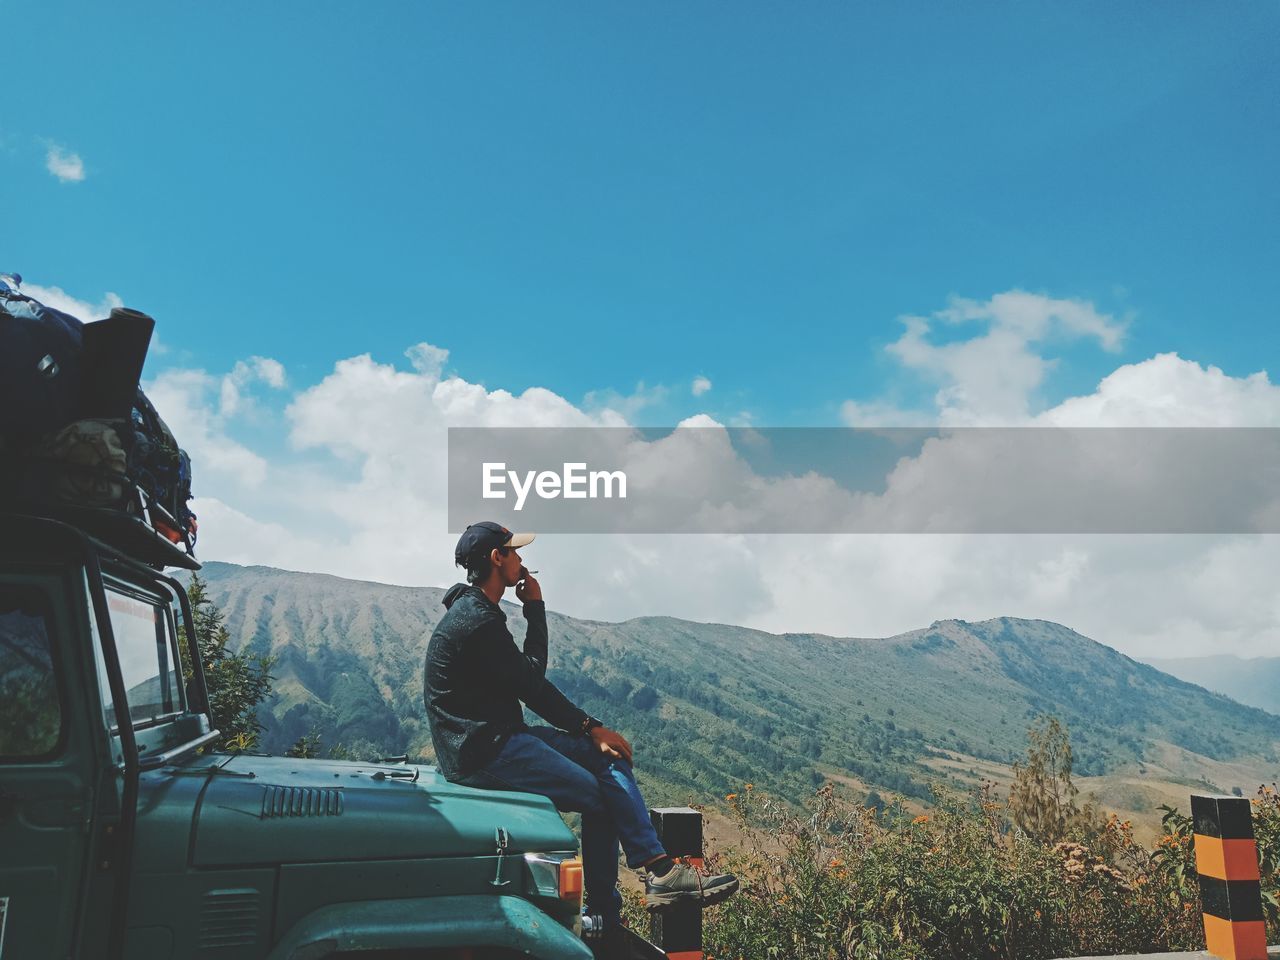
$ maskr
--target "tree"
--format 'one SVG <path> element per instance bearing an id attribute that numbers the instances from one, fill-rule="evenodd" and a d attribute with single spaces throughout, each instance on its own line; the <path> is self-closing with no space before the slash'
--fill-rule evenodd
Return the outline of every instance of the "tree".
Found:
<path id="1" fill-rule="evenodd" d="M 254 746 L 263 727 L 257 716 L 257 708 L 270 692 L 273 679 L 270 672 L 276 661 L 275 657 L 227 650 L 230 636 L 225 626 L 224 616 L 208 596 L 205 582 L 193 573 L 188 590 L 194 621 L 193 626 L 203 666 L 213 727 L 221 732 L 221 741 L 226 748 L 244 750 Z M 184 677 L 190 683 L 192 673 L 186 658 L 185 634 L 183 639 Z"/>
<path id="2" fill-rule="evenodd" d="M 1080 791 L 1072 782 L 1072 751 L 1068 731 L 1056 717 L 1041 716 L 1028 729 L 1028 751 L 1025 763 L 1017 762 L 1013 765 L 1014 781 L 1010 791 L 1009 806 L 1015 824 L 1028 835 L 1045 843 L 1051 843 L 1095 832 L 1099 812 L 1091 799 L 1082 807 L 1076 802 Z"/>
<path id="3" fill-rule="evenodd" d="M 286 757 L 307 759 L 320 757 L 321 737 L 318 732 L 313 729 L 308 733 L 303 735 L 286 751 Z"/>

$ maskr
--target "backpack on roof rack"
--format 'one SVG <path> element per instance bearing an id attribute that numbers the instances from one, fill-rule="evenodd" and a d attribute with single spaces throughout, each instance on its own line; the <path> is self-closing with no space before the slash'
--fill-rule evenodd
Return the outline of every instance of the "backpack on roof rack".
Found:
<path id="1" fill-rule="evenodd" d="M 81 397 L 82 322 L 19 292 L 20 276 L 0 274 L 0 447 L 20 447 L 75 418 Z"/>
<path id="2" fill-rule="evenodd" d="M 87 418 L 74 421 L 41 439 L 26 457 L 25 499 L 48 499 L 64 504 L 120 510 L 142 518 L 169 541 L 193 549 L 197 530 L 196 518 L 187 505 L 191 498 L 191 462 L 142 390 L 138 388 L 130 419 Z"/>
<path id="3" fill-rule="evenodd" d="M 191 461 L 138 383 L 154 323 L 147 315 L 117 307 L 107 319 L 85 324 L 18 292 L 19 276 L 0 276 L 0 492 L 3 500 L 28 506 L 67 507 L 114 511 L 140 519 L 168 541 L 193 553 L 198 523 L 188 507 L 191 495 Z"/>

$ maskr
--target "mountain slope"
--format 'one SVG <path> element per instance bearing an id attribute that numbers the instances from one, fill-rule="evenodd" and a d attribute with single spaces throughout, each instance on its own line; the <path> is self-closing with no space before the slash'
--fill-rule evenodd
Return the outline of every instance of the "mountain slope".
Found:
<path id="1" fill-rule="evenodd" d="M 973 624 L 952 620 L 886 639 L 849 639 L 807 634 L 776 635 L 740 627 L 647 616 L 617 624 L 577 619 L 550 613 L 551 677 L 573 700 L 630 736 L 648 780 L 670 797 L 710 796 L 752 781 L 797 797 L 832 772 L 921 797 L 942 773 L 926 763 L 938 750 L 1004 764 L 1024 753 L 1026 726 L 1038 713 L 1055 713 L 1071 728 L 1078 773 L 1097 775 L 1155 764 L 1166 779 L 1204 777 L 1202 760 L 1241 764 L 1264 775 L 1278 763 L 1280 718 L 1176 679 L 1054 623 L 1003 618 Z M 279 656 L 265 746 L 279 752 L 307 731 L 318 730 L 327 746 L 339 743 L 364 753 L 431 753 L 421 698 L 421 673 L 427 638 L 443 612 L 439 588 L 408 588 L 210 562 L 204 573 L 211 598 L 224 610 L 234 643 Z M 518 606 L 507 606 L 510 627 L 519 639 L 524 625 Z"/>
<path id="2" fill-rule="evenodd" d="M 1239 702 L 1280 714 L 1280 657 L 1264 657 L 1245 659 L 1228 655 L 1216 655 L 1203 657 L 1158 659 L 1150 658 L 1145 661 L 1163 672 L 1230 697 Z"/>

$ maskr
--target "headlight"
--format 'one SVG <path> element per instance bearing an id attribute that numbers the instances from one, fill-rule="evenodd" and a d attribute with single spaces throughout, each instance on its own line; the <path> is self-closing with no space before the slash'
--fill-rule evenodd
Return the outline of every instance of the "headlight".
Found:
<path id="1" fill-rule="evenodd" d="M 554 852 L 550 853 L 527 853 L 522 856 L 527 867 L 529 892 L 534 895 L 556 898 L 571 902 L 581 902 L 583 890 L 582 873 L 582 864 L 576 852 Z"/>
<path id="2" fill-rule="evenodd" d="M 551 853 L 527 853 L 523 856 L 527 873 L 527 890 L 530 895 L 557 899 L 572 907 L 571 922 L 572 930 L 576 936 L 582 936 L 582 912 L 583 880 L 582 863 L 576 852 Z"/>

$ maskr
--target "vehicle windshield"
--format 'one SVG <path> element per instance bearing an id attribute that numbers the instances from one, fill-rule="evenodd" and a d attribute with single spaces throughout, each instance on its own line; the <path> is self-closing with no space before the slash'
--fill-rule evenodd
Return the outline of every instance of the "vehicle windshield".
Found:
<path id="1" fill-rule="evenodd" d="M 133 725 L 139 726 L 182 712 L 184 702 L 171 609 L 165 601 L 117 581 L 107 580 L 105 584 L 111 624 Z M 99 650 L 97 659 L 100 686 L 107 720 L 114 727 L 118 726 L 104 663 Z"/>

